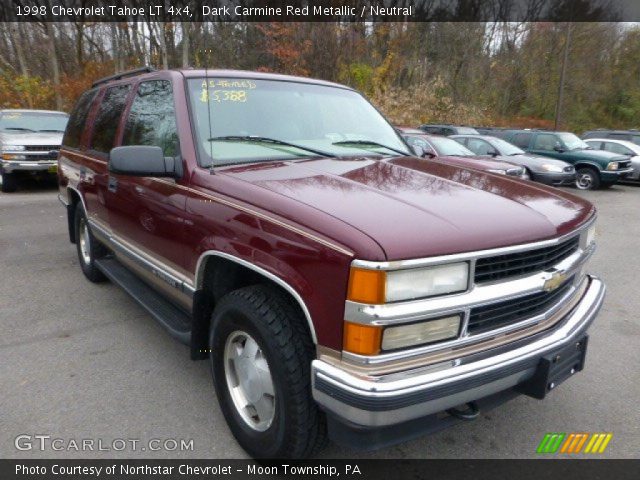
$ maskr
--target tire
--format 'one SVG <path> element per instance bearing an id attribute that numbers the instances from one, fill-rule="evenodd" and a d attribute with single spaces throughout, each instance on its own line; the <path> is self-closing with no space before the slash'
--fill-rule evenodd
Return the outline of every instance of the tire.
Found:
<path id="1" fill-rule="evenodd" d="M 303 458 L 311 456 L 326 444 L 326 418 L 312 398 L 311 390 L 310 367 L 314 354 L 314 345 L 306 329 L 305 320 L 302 314 L 284 293 L 275 287 L 258 285 L 239 289 L 225 295 L 218 303 L 212 315 L 209 339 L 211 370 L 217 397 L 228 425 L 239 444 L 254 458 Z M 247 405 L 244 409 L 237 405 Z"/>
<path id="2" fill-rule="evenodd" d="M 77 252 L 80 266 L 86 278 L 92 282 L 97 283 L 107 280 L 102 272 L 95 266 L 95 260 L 104 256 L 107 252 L 104 246 L 99 243 L 92 234 L 86 219 L 86 216 L 82 205 L 78 204 L 75 209 L 74 224 Z"/>
<path id="3" fill-rule="evenodd" d="M 17 181 L 15 173 L 2 173 L 2 181 L 1 192 L 8 193 L 15 192 L 17 188 Z"/>
<path id="4" fill-rule="evenodd" d="M 577 189 L 584 190 L 594 190 L 599 188 L 601 183 L 599 173 L 594 169 L 585 167 L 577 170 L 576 175 L 575 185 Z"/>

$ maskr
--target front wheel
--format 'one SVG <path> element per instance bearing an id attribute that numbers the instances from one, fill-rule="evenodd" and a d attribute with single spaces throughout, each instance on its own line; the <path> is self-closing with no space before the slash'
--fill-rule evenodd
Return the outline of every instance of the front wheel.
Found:
<path id="1" fill-rule="evenodd" d="M 15 192 L 17 188 L 17 181 L 15 173 L 2 173 L 2 184 L 1 188 L 2 192 L 6 193 Z"/>
<path id="2" fill-rule="evenodd" d="M 219 301 L 212 315 L 209 343 L 212 374 L 217 396 L 225 418 L 236 440 L 253 458 L 302 458 L 310 456 L 323 445 L 326 437 L 326 420 L 311 397 L 310 366 L 314 350 L 301 313 L 283 292 L 273 287 L 256 285 L 231 292 Z"/>
<path id="3" fill-rule="evenodd" d="M 593 190 L 599 188 L 600 184 L 600 177 L 597 171 L 593 169 L 589 168 L 582 168 L 577 170 L 575 184 L 577 189 L 584 190 Z"/>

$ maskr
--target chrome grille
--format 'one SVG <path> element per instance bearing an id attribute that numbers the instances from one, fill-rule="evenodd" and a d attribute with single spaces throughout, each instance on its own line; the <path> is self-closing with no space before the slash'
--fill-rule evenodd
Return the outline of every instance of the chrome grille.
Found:
<path id="1" fill-rule="evenodd" d="M 579 245 L 579 235 L 556 245 L 520 252 L 478 259 L 476 263 L 474 279 L 476 283 L 488 282 L 544 270 L 558 263 L 568 257 L 578 249 Z"/>
<path id="2" fill-rule="evenodd" d="M 543 313 L 555 305 L 570 290 L 573 280 L 573 276 L 561 286 L 553 291 L 548 292 L 544 291 L 488 305 L 472 308 L 470 312 L 468 331 L 471 335 L 485 332 L 519 322 Z"/>
<path id="3" fill-rule="evenodd" d="M 26 145 L 25 148 L 26 151 L 41 152 L 48 152 L 52 150 L 58 150 L 60 149 L 60 145 Z"/>

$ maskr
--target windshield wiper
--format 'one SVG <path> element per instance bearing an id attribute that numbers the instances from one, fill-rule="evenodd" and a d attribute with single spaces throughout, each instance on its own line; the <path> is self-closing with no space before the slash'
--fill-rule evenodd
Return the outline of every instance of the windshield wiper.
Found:
<path id="1" fill-rule="evenodd" d="M 57 132 L 64 133 L 64 130 L 56 129 L 40 129 L 42 130 L 38 130 L 38 132 Z"/>
<path id="2" fill-rule="evenodd" d="M 410 155 L 409 153 L 374 141 L 368 140 L 347 140 L 343 141 L 333 142 L 332 145 L 346 146 L 353 145 L 357 146 L 360 145 L 367 145 L 371 146 L 384 148 L 404 156 Z"/>
<path id="3" fill-rule="evenodd" d="M 213 137 L 208 139 L 209 142 L 220 141 L 240 142 L 245 141 L 249 142 L 264 143 L 283 146 L 288 146 L 309 152 L 323 157 L 332 158 L 337 157 L 334 154 L 308 147 L 280 140 L 267 137 L 255 136 L 235 136 L 232 135 L 228 136 Z"/>
<path id="4" fill-rule="evenodd" d="M 6 127 L 3 129 L 8 130 L 25 131 L 32 132 L 36 132 L 33 130 L 28 128 L 20 127 Z"/>

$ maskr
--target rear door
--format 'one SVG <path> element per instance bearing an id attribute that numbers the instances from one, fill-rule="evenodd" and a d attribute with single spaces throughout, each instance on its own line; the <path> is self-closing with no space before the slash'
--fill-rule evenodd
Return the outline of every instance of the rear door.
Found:
<path id="1" fill-rule="evenodd" d="M 115 201 L 109 203 L 109 221 L 118 246 L 116 253 L 119 259 L 146 281 L 165 294 L 172 300 L 186 309 L 190 309 L 190 299 L 183 291 L 183 285 L 186 275 L 184 268 L 185 249 L 183 240 L 184 226 L 183 222 L 186 199 L 184 189 L 172 178 L 135 177 L 126 175 L 110 174 L 107 186 Z M 145 145 L 162 147 L 165 157 L 173 157 L 182 162 L 181 157 L 172 84 L 170 80 L 159 79 L 140 82 L 133 94 L 123 127 L 121 145 Z"/>

